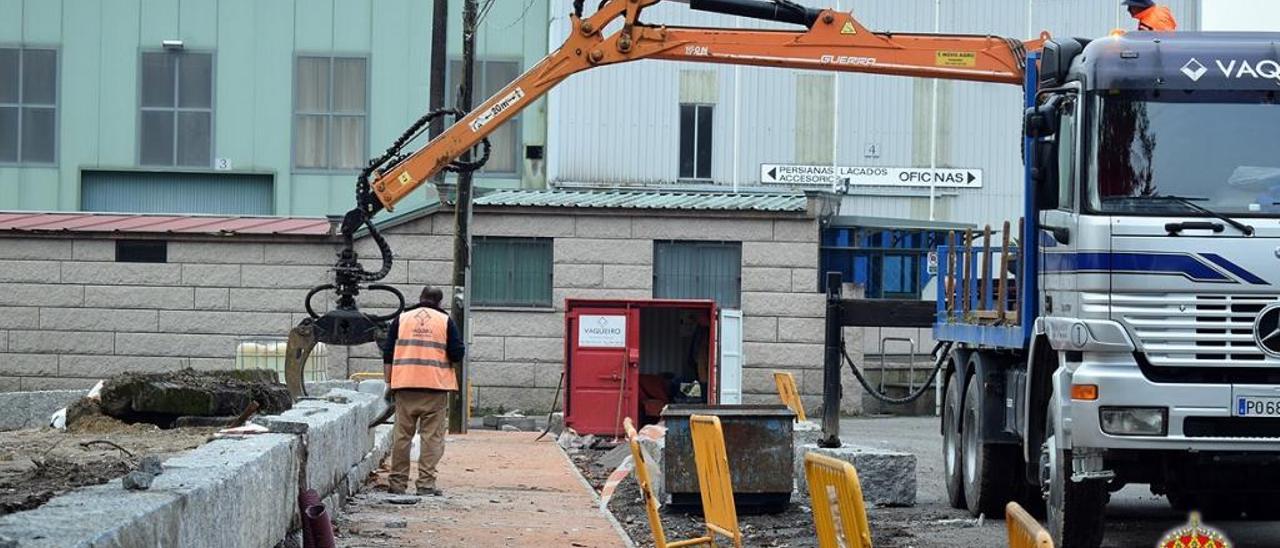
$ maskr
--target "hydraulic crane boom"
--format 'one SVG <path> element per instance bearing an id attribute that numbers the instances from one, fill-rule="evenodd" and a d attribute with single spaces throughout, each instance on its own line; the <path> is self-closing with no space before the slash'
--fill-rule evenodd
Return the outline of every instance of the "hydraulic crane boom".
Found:
<path id="1" fill-rule="evenodd" d="M 984 35 L 917 34 L 872 32 L 846 12 L 802 7 L 789 0 L 666 0 L 688 4 L 692 9 L 799 25 L 805 30 L 758 30 L 678 27 L 648 24 L 639 20 L 644 10 L 665 0 L 603 0 L 594 14 L 583 17 L 583 0 L 575 0 L 570 20 L 572 32 L 562 46 L 469 113 L 434 111 L 415 122 L 383 155 L 370 161 L 357 179 L 357 206 L 344 217 L 340 230 L 345 242 L 334 269 L 334 283 L 313 288 L 305 299 L 309 317 L 291 332 L 286 376 L 297 394 L 307 353 L 316 342 L 343 345 L 361 344 L 381 339 L 387 321 L 404 308 L 404 298 L 393 286 L 373 284 L 389 273 L 393 254 L 370 219 L 382 209 L 389 209 L 442 170 L 463 171 L 477 169 L 487 155 L 487 136 L 571 75 L 597 67 L 650 59 L 924 77 L 1021 85 L 1028 52 L 1041 49 L 1048 35 L 1027 41 Z M 401 302 L 395 312 L 379 317 L 360 312 L 354 300 L 362 289 L 390 292 Z M 453 125 L 415 152 L 402 156 L 399 151 L 435 117 L 447 114 L 462 116 Z M 365 226 L 381 253 L 381 269 L 373 272 L 363 269 L 354 250 L 354 234 Z M 311 297 L 330 289 L 337 298 L 332 310 L 322 315 L 314 313 Z M 486 150 L 479 161 L 464 162 L 457 159 L 479 144 Z"/>
<path id="2" fill-rule="evenodd" d="M 607 0 L 591 17 L 582 18 L 580 13 L 570 14 L 572 33 L 562 46 L 415 153 L 385 170 L 371 184 L 378 203 L 365 205 L 369 214 L 381 208 L 392 209 L 396 203 L 570 75 L 598 67 L 649 59 L 866 73 L 1002 83 L 1022 85 L 1027 50 L 1039 50 L 1047 36 L 1026 42 L 994 36 L 878 33 L 870 31 L 848 13 L 799 7 L 788 2 L 773 3 L 761 0 L 684 0 L 696 9 L 759 17 L 807 25 L 803 31 L 670 27 L 645 24 L 639 20 L 643 10 L 663 0 Z M 606 36 L 604 29 L 621 20 L 622 27 Z"/>

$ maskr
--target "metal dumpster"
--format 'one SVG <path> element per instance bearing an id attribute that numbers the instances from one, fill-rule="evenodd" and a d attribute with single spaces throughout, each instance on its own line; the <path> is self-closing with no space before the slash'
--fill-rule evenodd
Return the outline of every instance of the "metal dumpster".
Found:
<path id="1" fill-rule="evenodd" d="M 688 418 L 693 414 L 718 416 L 721 421 L 736 505 L 740 513 L 776 512 L 784 510 L 790 501 L 793 483 L 793 427 L 795 414 L 783 405 L 673 405 L 667 406 L 661 415 L 667 428 L 663 461 L 665 490 L 671 497 L 670 503 L 673 508 L 700 511 L 701 500 Z"/>

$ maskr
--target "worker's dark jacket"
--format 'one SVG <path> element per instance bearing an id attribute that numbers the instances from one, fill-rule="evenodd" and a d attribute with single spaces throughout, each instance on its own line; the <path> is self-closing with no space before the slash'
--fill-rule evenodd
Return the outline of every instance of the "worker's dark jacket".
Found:
<path id="1" fill-rule="evenodd" d="M 461 362 L 465 355 L 465 345 L 456 323 L 450 317 L 448 321 L 446 351 L 447 356 L 451 362 Z M 381 347 L 384 364 L 392 364 L 399 332 L 399 316 L 390 323 L 387 337 Z M 425 306 L 420 304 L 409 308 L 405 311 L 416 309 Z M 436 308 L 442 312 L 443 310 Z"/>

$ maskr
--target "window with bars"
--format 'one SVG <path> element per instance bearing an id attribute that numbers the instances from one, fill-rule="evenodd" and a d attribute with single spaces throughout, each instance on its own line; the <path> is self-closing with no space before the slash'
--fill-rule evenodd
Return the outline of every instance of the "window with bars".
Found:
<path id="1" fill-rule="evenodd" d="M 56 152 L 57 88 L 57 51 L 52 49 L 18 48 L 0 48 L 0 163 L 52 164 L 55 160 Z"/>
<path id="2" fill-rule="evenodd" d="M 356 170 L 362 168 L 369 155 L 367 144 L 368 93 L 369 85 L 366 58 L 315 56 L 299 56 L 296 61 L 294 109 L 295 126 L 294 139 L 294 167 L 302 169 L 329 170 Z"/>
<path id="3" fill-rule="evenodd" d="M 714 106 L 705 104 L 680 104 L 679 164 L 679 179 L 710 180 L 711 176 L 713 122 Z"/>
<path id="4" fill-rule="evenodd" d="M 472 253 L 472 301 L 475 306 L 534 307 L 544 308 L 553 306 L 552 285 L 553 265 L 551 238 L 475 237 Z"/>
<path id="5" fill-rule="evenodd" d="M 497 128 L 488 138 L 491 144 L 491 154 L 489 160 L 477 173 L 482 175 L 501 176 L 518 176 L 521 164 L 520 153 L 521 134 L 520 129 L 521 115 L 517 115 Z M 519 77 L 522 65 L 518 61 L 477 60 L 475 68 L 475 90 L 473 94 L 473 107 L 493 96 L 504 87 Z M 454 105 L 459 92 L 458 87 L 462 80 L 462 61 L 454 59 L 450 61 L 446 82 L 446 105 Z"/>
<path id="6" fill-rule="evenodd" d="M 722 308 L 738 309 L 741 305 L 741 242 L 689 241 L 655 241 L 654 246 L 654 298 L 685 299 L 712 299 Z"/>
<path id="7" fill-rule="evenodd" d="M 213 150 L 213 54 L 207 53 L 165 51 L 161 52 L 143 52 L 141 59 L 141 97 L 139 162 L 143 165 L 158 166 L 212 167 Z"/>

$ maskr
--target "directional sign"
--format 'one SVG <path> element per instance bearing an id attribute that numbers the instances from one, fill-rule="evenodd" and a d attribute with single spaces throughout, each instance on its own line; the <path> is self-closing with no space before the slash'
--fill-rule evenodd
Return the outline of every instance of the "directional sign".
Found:
<path id="1" fill-rule="evenodd" d="M 874 167 L 761 164 L 761 182 L 767 185 L 783 185 L 801 187 L 832 187 L 838 192 L 848 192 L 848 187 L 857 186 L 962 188 L 983 188 L 983 170 L 977 169 Z"/>

